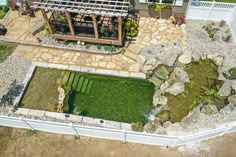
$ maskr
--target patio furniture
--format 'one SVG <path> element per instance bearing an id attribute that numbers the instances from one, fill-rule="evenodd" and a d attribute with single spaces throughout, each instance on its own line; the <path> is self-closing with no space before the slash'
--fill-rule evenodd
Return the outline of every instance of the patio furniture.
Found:
<path id="1" fill-rule="evenodd" d="M 7 30 L 4 25 L 0 24 L 0 35 L 5 35 L 7 32 Z"/>

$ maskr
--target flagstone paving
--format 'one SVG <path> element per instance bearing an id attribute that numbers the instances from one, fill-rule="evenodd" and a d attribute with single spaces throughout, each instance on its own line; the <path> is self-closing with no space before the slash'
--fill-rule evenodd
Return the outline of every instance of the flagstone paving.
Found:
<path id="1" fill-rule="evenodd" d="M 170 42 L 177 42 L 182 40 L 182 34 L 181 27 L 176 27 L 172 24 L 170 20 L 158 19 L 141 17 L 139 20 L 139 33 L 137 37 L 133 39 L 123 54 L 105 55 L 93 54 L 89 53 L 50 48 L 33 46 L 20 45 L 15 49 L 14 55 L 22 56 L 33 61 L 50 63 L 59 64 L 74 65 L 90 67 L 94 67 L 104 69 L 120 70 L 133 72 L 137 72 L 141 70 L 143 65 L 138 64 L 138 56 L 142 48 L 148 45 L 153 44 L 160 44 Z M 36 37 L 42 37 L 43 33 L 42 31 L 34 36 L 29 33 L 30 26 L 31 27 L 41 20 L 43 20 L 41 12 L 36 12 L 36 17 L 32 18 L 25 16 L 19 16 L 17 11 L 11 11 L 4 23 L 8 30 L 8 32 L 3 38 L 13 39 L 19 41 L 29 41 L 29 44 L 37 41 Z"/>

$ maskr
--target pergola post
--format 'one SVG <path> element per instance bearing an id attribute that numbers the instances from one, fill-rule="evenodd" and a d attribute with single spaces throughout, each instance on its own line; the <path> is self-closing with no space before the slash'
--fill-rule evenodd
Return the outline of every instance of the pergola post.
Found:
<path id="1" fill-rule="evenodd" d="M 40 9 L 41 11 L 47 26 L 49 30 L 49 32 L 52 36 L 53 32 L 53 31 L 48 18 L 46 12 L 42 9 Z"/>
<path id="2" fill-rule="evenodd" d="M 118 40 L 121 45 L 122 43 L 122 20 L 121 16 L 118 16 Z"/>
<path id="3" fill-rule="evenodd" d="M 70 30 L 72 36 L 75 36 L 74 26 L 73 28 L 71 17 L 69 13 L 67 12 L 65 12 L 65 14 L 67 18 L 68 23 Z"/>
<path id="4" fill-rule="evenodd" d="M 96 39 L 99 39 L 98 31 L 97 22 L 95 14 L 92 15 L 93 23 L 93 24 L 95 36 Z"/>

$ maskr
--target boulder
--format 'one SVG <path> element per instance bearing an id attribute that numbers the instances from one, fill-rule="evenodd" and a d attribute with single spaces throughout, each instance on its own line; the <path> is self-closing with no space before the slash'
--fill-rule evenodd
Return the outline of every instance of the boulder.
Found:
<path id="1" fill-rule="evenodd" d="M 236 107 L 236 94 L 234 95 L 232 95 L 228 97 L 228 102 L 235 105 Z"/>
<path id="2" fill-rule="evenodd" d="M 189 83 L 190 81 L 190 80 L 187 74 L 183 69 L 179 67 L 175 67 L 174 70 L 175 75 L 177 79 L 177 81 L 185 83 Z"/>
<path id="3" fill-rule="evenodd" d="M 163 123 L 162 127 L 165 128 L 169 127 L 172 123 L 169 121 L 167 121 Z"/>
<path id="4" fill-rule="evenodd" d="M 166 93 L 167 92 L 171 94 L 176 96 L 182 93 L 183 91 L 184 93 L 184 89 L 185 87 L 183 82 L 177 82 L 173 84 L 173 85 L 166 89 Z"/>
<path id="5" fill-rule="evenodd" d="M 219 111 L 221 112 L 219 113 L 229 113 L 235 110 L 235 104 L 231 104 L 231 103 L 227 105 Z"/>
<path id="6" fill-rule="evenodd" d="M 168 79 L 169 72 L 165 66 L 161 65 L 157 67 L 154 71 L 153 76 L 163 80 Z"/>
<path id="7" fill-rule="evenodd" d="M 172 48 L 164 51 L 165 55 L 160 58 L 160 60 L 162 63 L 163 64 L 169 66 L 173 66 L 179 54 L 179 50 L 178 52 L 175 48 Z"/>
<path id="8" fill-rule="evenodd" d="M 216 53 L 212 53 L 214 54 L 209 54 L 208 53 L 207 58 L 213 60 L 217 66 L 222 66 L 224 61 L 224 56 L 221 55 Z"/>
<path id="9" fill-rule="evenodd" d="M 168 81 L 165 81 L 160 87 L 161 92 L 162 91 L 165 91 L 170 85 Z"/>
<path id="10" fill-rule="evenodd" d="M 162 85 L 164 81 L 156 77 L 152 76 L 149 80 L 150 81 L 157 87 L 159 88 L 161 85 L 161 83 Z"/>
<path id="11" fill-rule="evenodd" d="M 159 105 L 166 105 L 168 101 L 167 97 L 166 97 L 161 94 L 162 92 L 160 90 L 156 90 L 156 91 L 153 97 L 153 104 L 155 107 Z"/>
<path id="12" fill-rule="evenodd" d="M 207 115 L 210 115 L 218 113 L 218 110 L 216 106 L 214 105 L 206 105 L 202 106 L 200 110 L 202 114 L 203 113 Z"/>
<path id="13" fill-rule="evenodd" d="M 184 51 L 182 55 L 178 58 L 178 61 L 183 64 L 187 64 L 191 63 L 192 59 L 192 52 L 188 49 Z"/>
<path id="14" fill-rule="evenodd" d="M 159 128 L 162 126 L 162 120 L 160 118 L 156 118 L 152 121 L 149 121 L 144 127 L 144 131 L 148 132 L 149 133 L 153 133 Z"/>
<path id="15" fill-rule="evenodd" d="M 229 96 L 231 93 L 231 86 L 230 81 L 228 81 L 226 80 L 221 88 L 219 89 L 218 94 L 221 96 Z"/>

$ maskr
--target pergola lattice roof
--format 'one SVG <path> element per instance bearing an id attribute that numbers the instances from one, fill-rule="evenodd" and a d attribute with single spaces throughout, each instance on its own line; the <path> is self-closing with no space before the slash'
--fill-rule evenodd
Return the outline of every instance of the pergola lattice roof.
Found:
<path id="1" fill-rule="evenodd" d="M 34 8 L 38 8 L 46 10 L 61 11 L 76 12 L 74 13 L 90 14 L 102 15 L 113 16 L 127 16 L 128 12 L 129 4 L 130 4 L 129 0 L 40 0 L 38 1 L 34 1 L 32 7 Z"/>

